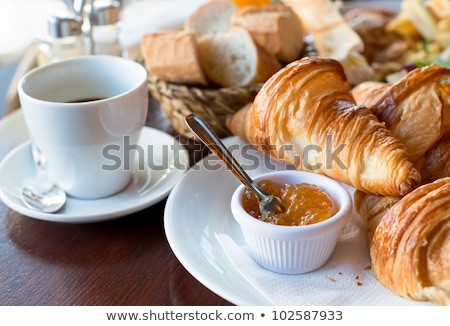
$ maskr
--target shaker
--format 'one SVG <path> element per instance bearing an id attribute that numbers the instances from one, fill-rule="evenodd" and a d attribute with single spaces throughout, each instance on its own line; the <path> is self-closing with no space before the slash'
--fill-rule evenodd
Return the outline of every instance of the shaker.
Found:
<path id="1" fill-rule="evenodd" d="M 103 54 L 119 56 L 123 55 L 119 39 L 120 28 L 119 23 L 119 13 L 120 5 L 119 1 L 109 0 L 95 0 L 92 4 L 90 16 L 91 24 L 91 30 L 92 54 Z"/>
<path id="2" fill-rule="evenodd" d="M 82 32 L 82 27 L 83 21 L 81 17 L 70 13 L 64 13 L 50 16 L 47 21 L 47 30 L 44 34 L 38 35 L 38 52 L 37 57 L 38 65 L 42 65 L 71 57 L 87 54 L 85 37 Z"/>

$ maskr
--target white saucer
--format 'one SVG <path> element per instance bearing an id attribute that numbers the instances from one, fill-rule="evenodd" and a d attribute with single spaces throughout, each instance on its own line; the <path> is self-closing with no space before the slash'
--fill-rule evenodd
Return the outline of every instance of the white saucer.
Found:
<path id="1" fill-rule="evenodd" d="M 35 175 L 35 166 L 31 156 L 30 141 L 23 143 L 11 151 L 0 163 L 0 199 L 13 210 L 30 217 L 48 221 L 72 223 L 82 223 L 103 221 L 127 215 L 148 207 L 165 198 L 189 167 L 189 158 L 186 149 L 173 137 L 161 131 L 148 127 L 144 127 L 138 144 L 145 149 L 144 165 L 145 169 L 140 169 L 137 160 L 132 168 L 133 174 L 132 180 L 126 189 L 115 195 L 97 200 L 85 200 L 69 197 L 65 206 L 59 211 L 53 214 L 37 212 L 26 207 L 21 201 L 19 192 L 22 185 Z M 151 162 L 147 161 L 147 151 L 152 151 Z"/>

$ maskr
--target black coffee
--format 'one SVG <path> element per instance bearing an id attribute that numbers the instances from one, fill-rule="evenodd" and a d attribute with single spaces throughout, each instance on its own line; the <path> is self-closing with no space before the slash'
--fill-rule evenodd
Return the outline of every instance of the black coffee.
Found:
<path id="1" fill-rule="evenodd" d="M 69 103 L 76 103 L 87 102 L 101 100 L 105 98 L 83 98 L 81 99 L 73 100 L 66 102 Z"/>

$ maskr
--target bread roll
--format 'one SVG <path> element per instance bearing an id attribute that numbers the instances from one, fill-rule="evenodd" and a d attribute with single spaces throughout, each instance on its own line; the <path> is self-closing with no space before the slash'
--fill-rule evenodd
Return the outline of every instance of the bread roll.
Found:
<path id="1" fill-rule="evenodd" d="M 207 85 L 208 82 L 203 72 L 199 61 L 196 36 L 192 32 L 180 31 L 165 31 L 145 34 L 141 41 L 141 53 L 145 60 L 145 64 L 148 72 L 160 79 L 172 83 L 178 83 L 188 85 Z"/>

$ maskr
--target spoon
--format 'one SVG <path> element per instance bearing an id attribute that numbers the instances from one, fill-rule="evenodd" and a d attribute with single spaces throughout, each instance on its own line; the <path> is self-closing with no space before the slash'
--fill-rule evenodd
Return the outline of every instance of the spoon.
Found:
<path id="1" fill-rule="evenodd" d="M 205 145 L 221 160 L 242 183 L 258 197 L 259 203 L 259 208 L 262 215 L 266 216 L 270 214 L 274 214 L 283 213 L 285 210 L 280 198 L 274 195 L 267 193 L 257 185 L 257 183 L 252 180 L 224 145 L 220 139 L 204 120 L 195 114 L 191 114 L 185 117 L 185 121 L 194 134 L 196 134 Z"/>
<path id="2" fill-rule="evenodd" d="M 46 213 L 52 213 L 57 211 L 66 203 L 66 193 L 60 188 L 48 180 L 46 172 L 46 166 L 47 162 L 45 156 L 40 151 L 38 147 L 32 141 L 31 146 L 33 159 L 37 168 L 36 177 L 30 182 L 22 188 L 21 195 L 22 200 L 27 207 L 34 210 Z"/>

